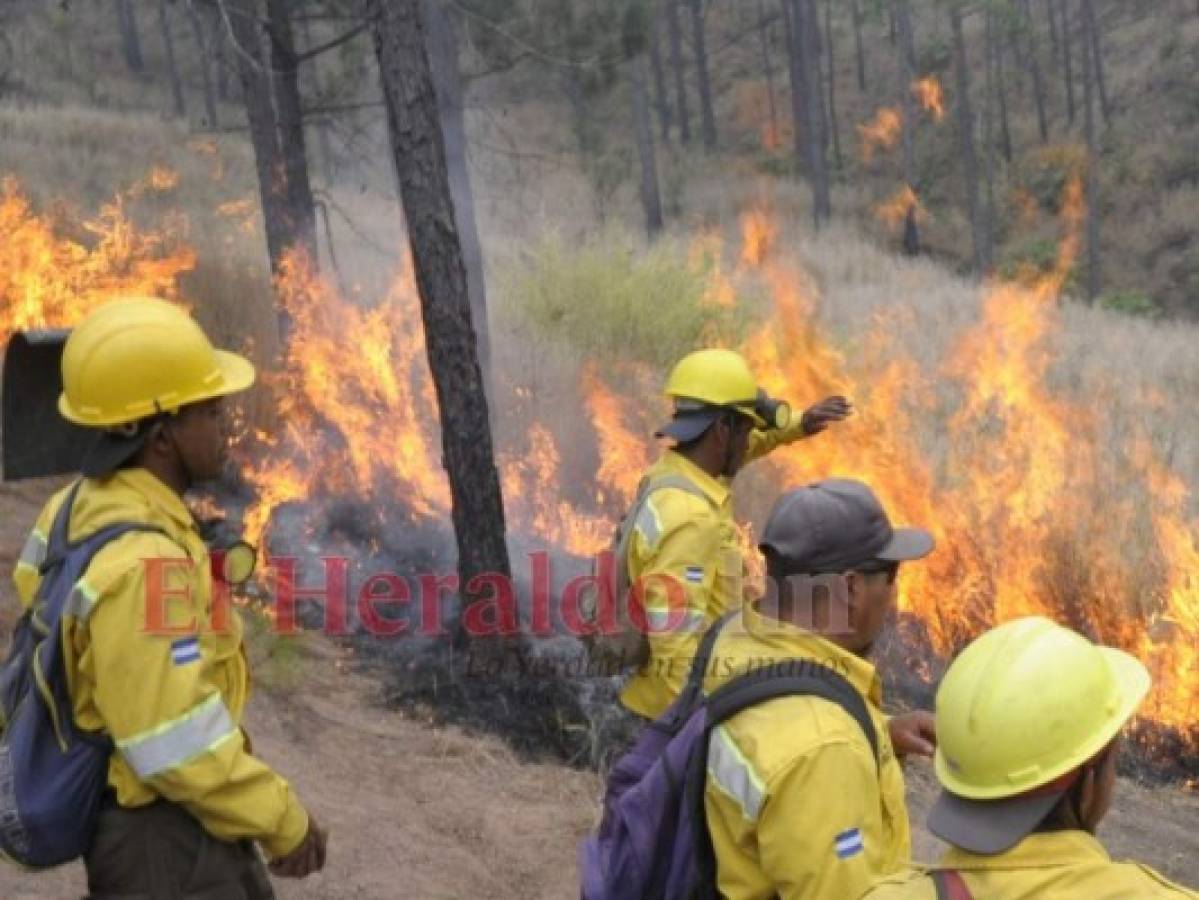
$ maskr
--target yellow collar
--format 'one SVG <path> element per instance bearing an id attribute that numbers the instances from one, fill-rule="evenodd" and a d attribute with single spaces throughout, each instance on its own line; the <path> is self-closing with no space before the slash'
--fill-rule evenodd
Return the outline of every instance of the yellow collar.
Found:
<path id="1" fill-rule="evenodd" d="M 1045 832 L 1031 834 L 1010 850 L 994 855 L 980 855 L 952 846 L 942 858 L 937 869 L 986 870 L 1044 868 L 1110 861 L 1110 857 L 1100 842 L 1091 834 L 1078 830 Z"/>
<path id="2" fill-rule="evenodd" d="M 109 483 L 128 490 L 144 498 L 148 504 L 161 513 L 184 530 L 198 530 L 198 526 L 191 512 L 177 493 L 145 468 L 129 468 L 119 470 L 110 476 Z"/>
<path id="3" fill-rule="evenodd" d="M 677 451 L 671 449 L 664 452 L 656 468 L 681 474 L 701 488 L 712 503 L 717 507 L 722 507 L 730 498 L 730 486 L 727 479 L 714 477 Z"/>
<path id="4" fill-rule="evenodd" d="M 743 619 L 746 631 L 779 655 L 810 659 L 825 665 L 844 676 L 862 696 L 877 706 L 881 706 L 882 695 L 880 679 L 873 664 L 821 636 L 792 624 L 762 614 L 755 603 L 749 603 L 744 608 Z"/>

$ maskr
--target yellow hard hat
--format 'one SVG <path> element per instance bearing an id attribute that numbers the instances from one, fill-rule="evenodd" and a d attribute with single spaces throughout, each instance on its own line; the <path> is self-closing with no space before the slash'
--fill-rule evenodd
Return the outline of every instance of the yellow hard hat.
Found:
<path id="1" fill-rule="evenodd" d="M 1039 616 L 1013 620 L 984 634 L 967 647 L 948 669 L 936 696 L 936 773 L 943 787 L 955 796 L 972 800 L 1000 800 L 1029 792 L 1081 767 L 1112 742 L 1150 689 L 1150 674 L 1136 658 L 1117 649 L 1095 645 L 1077 633 Z"/>
<path id="2" fill-rule="evenodd" d="M 758 396 L 758 384 L 746 360 L 737 352 L 725 349 L 704 349 L 690 353 L 676 364 L 667 381 L 666 394 L 672 398 L 697 401 L 714 406 L 754 406 Z"/>
<path id="3" fill-rule="evenodd" d="M 104 429 L 132 423 L 158 413 L 175 411 L 183 406 L 245 390 L 255 379 L 254 365 L 239 355 L 215 349 L 197 323 L 182 309 L 161 299 L 134 297 L 109 302 L 96 309 L 75 328 L 65 344 L 62 360 L 63 391 L 57 404 L 63 417 L 81 426 Z"/>

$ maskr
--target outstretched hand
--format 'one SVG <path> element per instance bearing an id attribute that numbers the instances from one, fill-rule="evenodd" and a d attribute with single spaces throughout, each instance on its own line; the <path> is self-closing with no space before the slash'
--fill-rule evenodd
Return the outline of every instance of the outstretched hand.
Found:
<path id="1" fill-rule="evenodd" d="M 831 396 L 812 406 L 803 413 L 802 420 L 803 433 L 807 436 L 817 435 L 827 429 L 829 425 L 846 419 L 853 411 L 852 403 L 846 398 L 842 396 Z"/>

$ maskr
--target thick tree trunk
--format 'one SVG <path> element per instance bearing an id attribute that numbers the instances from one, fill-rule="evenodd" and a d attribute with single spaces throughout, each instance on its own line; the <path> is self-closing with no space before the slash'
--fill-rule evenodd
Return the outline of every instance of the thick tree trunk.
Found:
<path id="1" fill-rule="evenodd" d="M 860 5 L 860 0 L 851 0 L 851 6 L 855 43 L 857 80 L 860 92 L 865 93 L 867 89 L 866 64 L 862 36 L 863 17 Z"/>
<path id="2" fill-rule="evenodd" d="M 478 358 L 467 281 L 446 164 L 438 105 L 426 50 L 420 0 L 367 0 L 384 92 L 392 151 L 414 260 L 430 366 L 437 395 L 442 430 L 443 458 L 450 485 L 461 597 L 486 591 L 477 579 L 490 575 L 510 580 L 511 572 L 506 544 L 503 503 L 493 450 L 486 395 Z M 455 642 L 463 646 L 471 637 L 460 626 Z"/>
<path id="3" fill-rule="evenodd" d="M 825 138 L 821 127 L 820 114 L 822 95 L 821 80 L 816 53 L 819 20 L 811 0 L 792 0 L 791 25 L 793 52 L 796 62 L 799 87 L 802 93 L 799 104 L 807 113 L 808 126 L 803 137 L 809 179 L 813 195 L 813 221 L 817 230 L 831 218 L 831 203 Z"/>
<path id="4" fill-rule="evenodd" d="M 1082 9 L 1084 20 L 1084 25 L 1090 45 L 1090 57 L 1093 68 L 1093 73 L 1098 91 L 1099 106 L 1105 123 L 1110 120 L 1110 106 L 1098 25 L 1094 7 L 1093 0 L 1082 0 Z"/>
<path id="5" fill-rule="evenodd" d="M 679 126 L 680 142 L 685 145 L 689 143 L 691 138 L 691 128 L 687 94 L 681 25 L 679 19 L 679 3 L 684 0 L 664 0 L 669 41 L 670 61 L 674 79 Z"/>
<path id="6" fill-rule="evenodd" d="M 640 167 L 640 196 L 646 220 L 647 233 L 652 241 L 663 229 L 663 218 L 653 139 L 653 130 L 645 71 L 645 60 L 640 56 L 628 62 L 634 131 Z"/>
<path id="7" fill-rule="evenodd" d="M 832 25 L 832 0 L 826 0 L 824 12 L 825 36 L 824 45 L 827 62 L 827 93 L 828 125 L 831 135 L 834 157 L 838 171 L 844 169 L 844 164 L 837 111 L 836 92 L 836 64 Z"/>
<path id="8" fill-rule="evenodd" d="M 214 129 L 219 127 L 212 67 L 211 41 L 206 33 L 202 16 L 195 3 L 188 3 L 186 7 L 196 46 L 201 73 L 206 127 Z"/>
<path id="9" fill-rule="evenodd" d="M 1042 144 L 1048 143 L 1049 133 L 1045 85 L 1040 63 L 1040 46 L 1031 9 L 1031 0 L 1022 0 L 1022 11 L 1028 34 L 1027 52 L 1032 79 L 1037 116 L 1039 136 Z"/>
<path id="10" fill-rule="evenodd" d="M 783 17 L 788 58 L 788 67 L 793 123 L 794 151 L 798 165 L 810 184 L 813 165 L 810 155 L 809 135 L 813 128 L 811 110 L 806 100 L 805 72 L 802 63 L 802 50 L 799 43 L 795 12 L 797 0 L 780 0 Z"/>
<path id="11" fill-rule="evenodd" d="M 458 41 L 453 22 L 437 0 L 422 0 L 422 14 L 425 25 L 426 41 L 438 104 L 449 181 L 468 284 L 472 319 L 476 334 L 480 362 L 487 386 L 492 384 L 490 335 L 483 253 L 477 222 L 468 160 L 463 87 L 458 61 Z"/>
<path id="12" fill-rule="evenodd" d="M 698 84 L 700 98 L 702 134 L 705 150 L 711 152 L 717 148 L 717 134 L 710 75 L 707 56 L 703 0 L 689 0 Z"/>
<path id="13" fill-rule="evenodd" d="M 1074 124 L 1076 116 L 1074 73 L 1072 46 L 1073 42 L 1072 38 L 1073 30 L 1071 20 L 1069 0 L 1060 0 L 1061 26 L 1061 38 L 1063 50 L 1063 62 L 1066 91 L 1068 121 L 1070 125 Z"/>
<path id="14" fill-rule="evenodd" d="M 661 49 L 661 13 L 658 9 L 651 18 L 651 29 L 649 43 L 649 50 L 654 92 L 654 105 L 659 122 L 662 142 L 668 142 L 670 138 L 671 122 L 671 113 L 666 82 L 665 71 Z"/>
<path id="15" fill-rule="evenodd" d="M 132 0 L 115 0 L 115 10 L 117 14 L 119 31 L 121 38 L 122 52 L 128 68 L 134 73 L 140 75 L 144 73 L 145 67 L 140 45 L 140 37 L 134 7 Z"/>
<path id="16" fill-rule="evenodd" d="M 1098 195 L 1098 172 L 1100 161 L 1096 126 L 1097 62 L 1093 42 L 1084 36 L 1082 46 L 1084 125 L 1087 154 L 1085 173 L 1087 255 L 1086 264 L 1085 284 L 1088 300 L 1094 304 L 1101 292 L 1101 270 Z"/>
<path id="17" fill-rule="evenodd" d="M 176 116 L 185 117 L 187 113 L 182 83 L 176 60 L 174 43 L 170 20 L 170 13 L 167 0 L 159 0 L 159 18 L 160 32 L 163 40 L 169 80 Z"/>
<path id="18" fill-rule="evenodd" d="M 295 0 L 266 0 L 272 81 L 277 138 L 284 166 L 285 194 L 293 247 L 305 250 L 314 266 L 318 264 L 318 252 L 315 205 L 310 182 L 299 80 L 298 64 L 291 21 L 291 7 Z"/>
<path id="19" fill-rule="evenodd" d="M 987 256 L 988 241 L 978 196 L 978 165 L 974 139 L 974 118 L 970 101 L 969 72 L 963 30 L 961 8 L 956 4 L 951 4 L 949 10 L 953 39 L 954 60 L 959 138 L 959 144 L 968 210 L 972 229 L 974 271 L 982 273 L 990 266 Z"/>

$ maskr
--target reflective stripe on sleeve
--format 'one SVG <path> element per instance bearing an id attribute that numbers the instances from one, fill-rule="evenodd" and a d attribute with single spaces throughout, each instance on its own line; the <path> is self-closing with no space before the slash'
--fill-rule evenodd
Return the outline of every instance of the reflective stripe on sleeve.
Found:
<path id="1" fill-rule="evenodd" d="M 182 716 L 133 737 L 117 742 L 117 747 L 139 778 L 146 779 L 177 768 L 205 753 L 213 750 L 236 733 L 237 729 L 219 694 L 214 694 Z"/>

